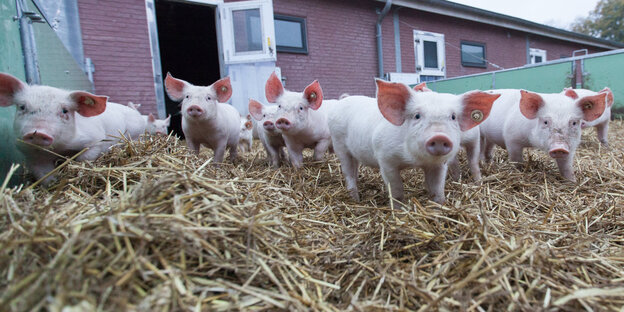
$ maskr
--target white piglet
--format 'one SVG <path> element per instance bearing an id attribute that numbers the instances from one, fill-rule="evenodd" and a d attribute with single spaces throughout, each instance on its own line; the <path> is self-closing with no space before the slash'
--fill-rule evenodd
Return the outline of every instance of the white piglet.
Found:
<path id="1" fill-rule="evenodd" d="M 0 73 L 0 106 L 5 106 L 15 105 L 16 111 L 14 122 L 14 130 L 17 137 L 27 144 L 17 144 L 18 148 L 24 153 L 27 166 L 38 180 L 54 169 L 58 155 L 71 156 L 85 148 L 89 149 L 75 159 L 80 161 L 87 160 L 94 160 L 109 149 L 111 145 L 118 143 L 121 135 L 134 138 L 140 134 L 140 114 L 134 110 L 124 105 L 112 103 L 107 103 L 107 97 L 94 95 L 83 91 L 69 91 L 48 86 L 35 85 L 29 86 L 18 79 L 8 74 Z M 53 181 L 54 177 L 50 176 L 43 182 L 48 183 Z"/>
<path id="2" fill-rule="evenodd" d="M 605 87 L 605 88 L 598 92 L 593 91 L 585 89 L 579 89 L 565 88 L 561 93 L 565 94 L 574 99 L 581 97 L 596 95 L 600 93 L 605 93 L 607 96 L 607 102 L 605 106 L 605 110 L 600 117 L 592 121 L 581 121 L 581 128 L 596 127 L 597 136 L 599 140 L 604 146 L 608 146 L 608 132 L 609 124 L 611 117 L 611 109 L 614 102 L 614 97 L 612 92 L 609 87 Z"/>
<path id="3" fill-rule="evenodd" d="M 470 129 L 461 132 L 460 139 L 460 145 L 465 149 L 468 163 L 472 176 L 475 181 L 481 180 L 481 173 L 479 165 L 480 149 L 480 134 L 479 127 L 478 125 Z M 454 180 L 458 180 L 461 174 L 458 157 L 456 157 L 449 161 L 448 168 L 449 174 Z M 431 92 L 432 90 L 427 87 L 425 82 L 424 82 L 413 87 L 414 91 L 419 92 Z M 432 103 L 434 106 L 436 103 Z"/>
<path id="4" fill-rule="evenodd" d="M 246 152 L 251 151 L 253 142 L 253 124 L 251 120 L 251 116 L 249 115 L 245 118 L 241 118 L 240 132 L 239 137 L 239 146 L 242 152 Z"/>
<path id="5" fill-rule="evenodd" d="M 188 148 L 195 153 L 199 154 L 200 146 L 204 145 L 214 150 L 214 156 L 213 161 L 219 163 L 223 161 L 226 147 L 229 149 L 230 161 L 236 160 L 240 129 L 240 116 L 238 112 L 233 106 L 224 103 L 231 97 L 232 90 L 229 77 L 221 79 L 209 86 L 195 86 L 183 80 L 177 79 L 168 73 L 165 82 L 167 93 L 172 100 L 181 102 L 182 120 L 182 128 Z"/>
<path id="6" fill-rule="evenodd" d="M 418 167 L 424 169 L 426 190 L 432 195 L 434 201 L 441 203 L 445 202 L 444 189 L 445 178 L 447 171 L 447 162 L 455 156 L 459 148 L 460 132 L 468 130 L 487 118 L 492 104 L 498 95 L 477 91 L 456 95 L 431 92 L 416 92 L 403 84 L 376 80 L 377 88 L 377 99 L 361 96 L 353 96 L 341 99 L 328 116 L 334 150 L 340 160 L 348 191 L 354 200 L 359 200 L 357 185 L 358 167 L 360 163 L 371 167 L 379 167 L 385 184 L 390 186 L 391 196 L 400 201 L 404 200 L 404 192 L 400 171 L 405 168 Z"/>
<path id="7" fill-rule="evenodd" d="M 491 90 L 502 95 L 494 104 L 490 116 L 480 127 L 482 137 L 485 143 L 482 147 L 484 156 L 487 162 L 491 159 L 494 145 L 502 146 L 508 151 L 509 160 L 513 162 L 523 162 L 523 148 L 536 148 L 545 152 L 555 160 L 563 177 L 571 181 L 576 181 L 573 166 L 574 155 L 581 138 L 581 123 L 585 121 L 590 122 L 595 120 L 603 114 L 607 97 L 606 93 L 578 98 L 563 94 L 543 94 L 513 89 Z"/>
<path id="8" fill-rule="evenodd" d="M 300 168 L 303 164 L 303 155 L 302 153 L 304 148 L 314 148 L 313 160 L 317 161 L 321 160 L 331 143 L 331 138 L 327 122 L 326 105 L 322 106 L 323 100 L 323 95 L 321 87 L 317 80 L 313 82 L 305 88 L 303 92 L 292 92 L 284 89 L 281 82 L 274 72 L 266 82 L 265 92 L 267 99 L 270 103 L 276 103 L 278 107 L 276 126 L 282 133 L 292 165 L 296 168 Z"/>
<path id="9" fill-rule="evenodd" d="M 158 135 L 165 135 L 168 133 L 168 129 L 170 122 L 171 114 L 165 119 L 157 119 L 150 113 L 147 115 L 140 115 L 143 119 L 142 125 L 143 129 L 142 134 L 146 132 L 149 134 Z M 140 104 L 136 104 L 132 102 L 128 102 L 128 107 L 133 109 L 139 112 L 138 108 L 142 105 Z"/>
<path id="10" fill-rule="evenodd" d="M 249 111 L 252 117 L 255 119 L 258 126 L 258 136 L 266 151 L 271 165 L 276 168 L 280 166 L 282 161 L 286 160 L 286 155 L 284 152 L 285 143 L 280 130 L 275 126 L 275 122 L 277 119 L 277 106 L 264 106 L 256 100 L 250 99 L 249 106 Z"/>

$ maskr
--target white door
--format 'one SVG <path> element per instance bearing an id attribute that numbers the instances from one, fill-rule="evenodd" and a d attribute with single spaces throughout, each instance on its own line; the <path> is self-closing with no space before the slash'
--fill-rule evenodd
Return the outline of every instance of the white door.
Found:
<path id="1" fill-rule="evenodd" d="M 238 109 L 241 114 L 247 114 L 249 99 L 252 98 L 266 104 L 266 99 L 264 91 L 266 81 L 272 72 L 276 70 L 275 65 L 276 58 L 273 11 L 272 0 L 251 0 L 245 1 L 222 3 L 218 5 L 218 28 L 220 59 L 222 76 L 230 76 L 233 92 L 231 100 L 232 105 Z"/>
<path id="2" fill-rule="evenodd" d="M 420 74 L 420 81 L 427 81 L 439 79 L 445 77 L 445 51 L 444 36 L 443 34 L 414 30 L 414 42 L 416 61 L 416 72 Z"/>

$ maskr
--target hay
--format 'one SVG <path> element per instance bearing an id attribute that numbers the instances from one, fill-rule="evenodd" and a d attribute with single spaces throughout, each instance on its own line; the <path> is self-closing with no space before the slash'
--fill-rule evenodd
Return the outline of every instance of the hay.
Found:
<path id="1" fill-rule="evenodd" d="M 406 170 L 403 174 L 408 205 L 389 205 L 378 170 L 363 169 L 360 173 L 361 204 L 351 201 L 345 189 L 338 161 L 332 154 L 326 162 L 312 163 L 307 153 L 305 169 L 297 171 L 287 167 L 276 170 L 269 169 L 259 143 L 237 164 L 208 165 L 212 153 L 204 150 L 199 157 L 189 154 L 181 141 L 173 137 L 150 137 L 118 147 L 93 163 L 70 162 L 59 170 L 61 179 L 52 187 L 0 189 L 0 309 L 11 311 L 47 310 L 56 311 L 161 311 L 292 310 L 302 311 L 453 310 L 484 311 L 519 310 L 572 311 L 583 310 L 618 311 L 624 304 L 624 141 L 624 122 L 611 123 L 611 149 L 601 149 L 592 130 L 586 133 L 575 164 L 579 184 L 566 183 L 561 179 L 553 162 L 537 152 L 529 152 L 529 161 L 520 169 L 506 162 L 506 153 L 498 148 L 493 163 L 483 167 L 483 184 L 450 182 L 446 183 L 447 202 L 444 207 L 427 200 L 420 170 Z M 470 177 L 464 165 L 461 173 Z"/>

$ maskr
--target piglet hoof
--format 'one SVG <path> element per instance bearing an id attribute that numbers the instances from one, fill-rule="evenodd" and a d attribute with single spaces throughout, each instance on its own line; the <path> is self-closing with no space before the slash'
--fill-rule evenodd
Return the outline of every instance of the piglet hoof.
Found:
<path id="1" fill-rule="evenodd" d="M 434 195 L 432 199 L 432 201 L 433 201 L 441 205 L 443 205 L 445 202 L 445 196 L 443 195 Z"/>
<path id="2" fill-rule="evenodd" d="M 565 175 L 564 178 L 569 182 L 573 183 L 577 183 L 577 180 L 574 174 L 570 175 Z"/>
<path id="3" fill-rule="evenodd" d="M 351 189 L 350 191 L 349 189 L 349 194 L 352 199 L 357 202 L 360 202 L 360 198 L 357 189 Z"/>

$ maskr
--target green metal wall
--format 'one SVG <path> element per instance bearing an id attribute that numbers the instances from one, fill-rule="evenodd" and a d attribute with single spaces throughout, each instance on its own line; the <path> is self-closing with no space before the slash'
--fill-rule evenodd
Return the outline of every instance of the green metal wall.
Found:
<path id="1" fill-rule="evenodd" d="M 624 115 L 624 52 L 622 53 L 584 59 L 584 71 L 586 74 L 583 80 L 583 86 L 588 89 L 597 91 L 602 89 L 605 87 L 610 87 L 614 95 L 614 105 L 612 109 L 615 114 L 620 116 Z"/>
<path id="2" fill-rule="evenodd" d="M 24 62 L 20 38 L 19 25 L 17 21 L 13 21 L 13 17 L 16 16 L 16 5 L 14 0 L 2 0 L 0 6 L 0 71 L 11 74 L 25 81 L 25 73 Z M 0 107 L 0 184 L 4 181 L 6 174 L 12 163 L 21 163 L 24 157 L 14 148 L 15 137 L 13 131 L 13 121 L 15 113 L 15 107 Z M 11 180 L 12 184 L 19 182 L 22 170 Z"/>
<path id="3" fill-rule="evenodd" d="M 33 26 L 41 84 L 73 90 L 79 90 L 92 91 L 92 86 L 86 75 L 65 47 L 48 23 L 33 23 Z M 0 71 L 11 74 L 25 81 L 24 59 L 22 49 L 18 21 L 14 21 L 13 17 L 17 15 L 15 0 L 0 0 Z M 13 122 L 15 111 L 14 107 L 0 108 L 0 185 L 4 179 L 12 163 L 23 163 L 23 156 L 15 147 L 16 139 L 13 130 Z M 23 182 L 23 174 L 21 170 L 11 181 L 11 185 Z M 33 2 L 28 0 L 28 8 L 42 15 Z"/>

